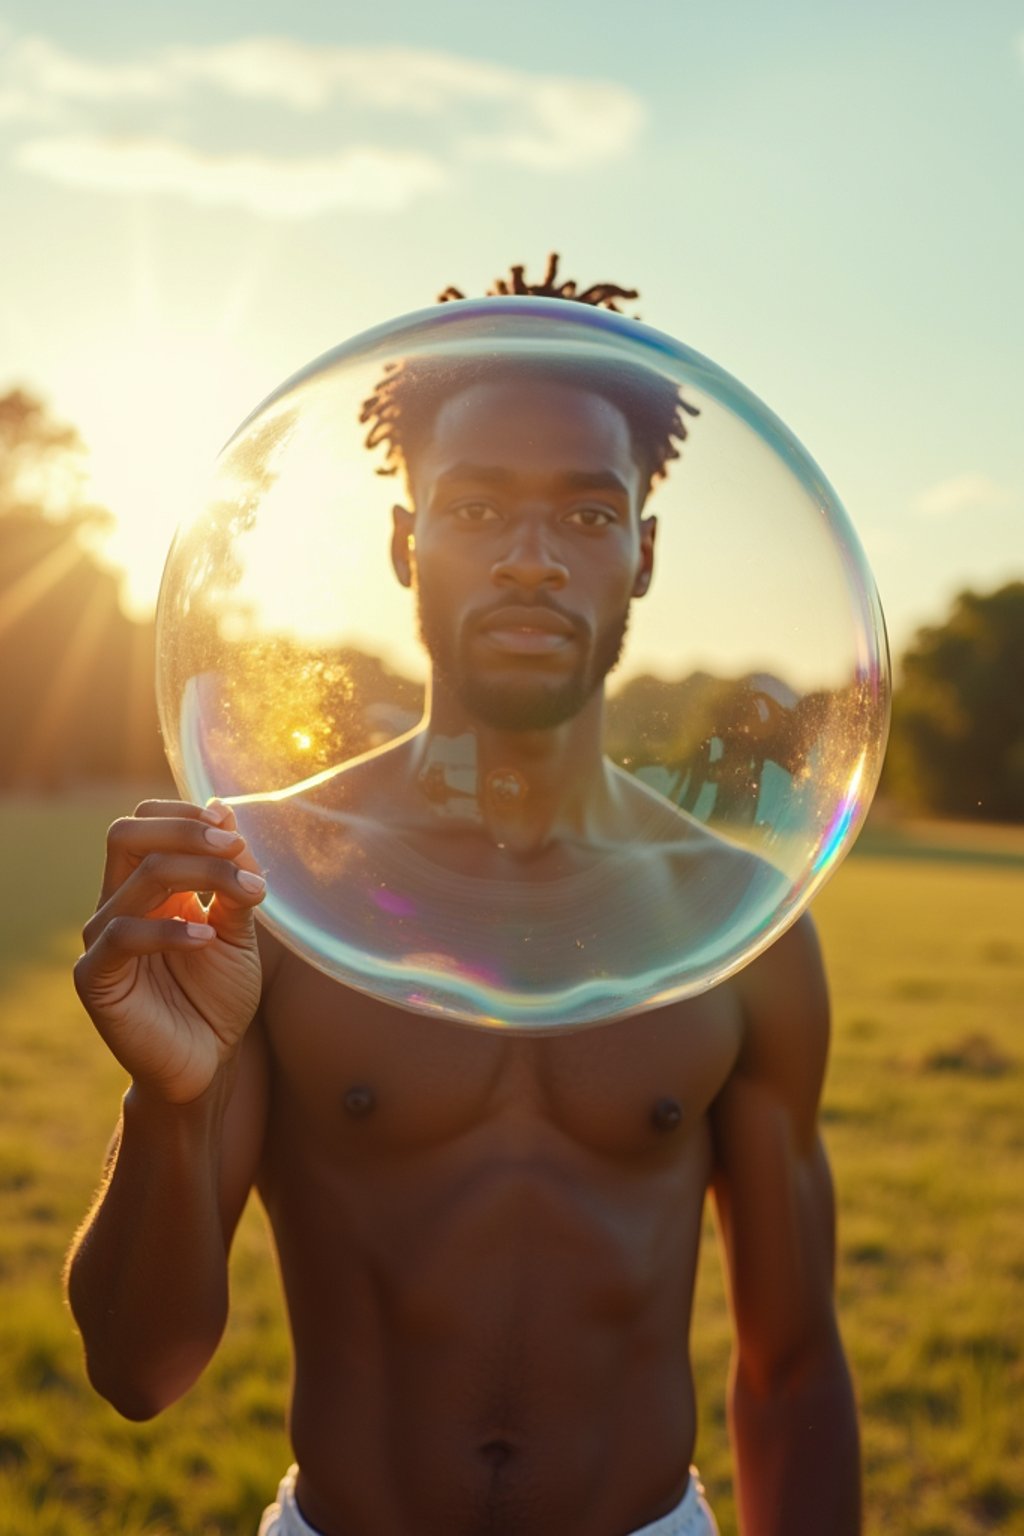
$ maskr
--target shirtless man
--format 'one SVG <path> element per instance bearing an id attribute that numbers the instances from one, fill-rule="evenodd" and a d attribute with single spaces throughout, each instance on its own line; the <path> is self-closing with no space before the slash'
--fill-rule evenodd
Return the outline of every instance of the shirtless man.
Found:
<path id="1" fill-rule="evenodd" d="M 704 1194 L 714 1191 L 737 1331 L 729 1404 L 744 1536 L 854 1536 L 860 1529 L 856 1411 L 833 1308 L 834 1204 L 816 1119 L 829 1030 L 826 988 L 811 924 L 804 918 L 740 975 L 700 997 L 580 1033 L 518 1037 L 416 1016 L 345 988 L 274 942 L 253 918 L 265 889 L 229 808 L 150 802 L 111 828 L 100 906 L 87 926 L 75 984 L 97 1028 L 131 1077 L 103 1188 L 69 1258 L 68 1290 L 94 1386 L 129 1418 L 149 1418 L 187 1391 L 216 1349 L 227 1315 L 227 1251 L 251 1188 L 266 1206 L 279 1256 L 296 1352 L 290 1431 L 297 1462 L 262 1530 L 329 1536 L 697 1536 L 715 1529 L 690 1465 L 697 1430 L 688 1339 Z M 440 402 L 407 465 L 412 508 L 396 511 L 392 558 L 399 579 L 415 587 L 432 664 L 431 726 L 391 758 L 391 803 L 417 804 L 432 740 L 473 730 L 480 764 L 525 777 L 529 796 L 478 796 L 479 816 L 459 840 L 475 867 L 499 876 L 619 833 L 634 811 L 599 753 L 604 677 L 616 658 L 629 607 L 652 578 L 655 524 L 643 512 L 652 474 L 626 413 L 596 390 L 560 380 L 524 392 L 501 382 L 471 384 Z M 215 893 L 208 914 L 194 892 Z"/>

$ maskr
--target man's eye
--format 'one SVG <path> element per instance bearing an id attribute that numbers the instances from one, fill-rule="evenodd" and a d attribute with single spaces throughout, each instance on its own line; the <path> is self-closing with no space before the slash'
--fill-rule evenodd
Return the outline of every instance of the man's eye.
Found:
<path id="1" fill-rule="evenodd" d="M 585 528 L 596 528 L 607 525 L 615 520 L 615 514 L 608 508 L 598 506 L 586 505 L 573 508 L 566 516 L 566 521 Z"/>
<path id="2" fill-rule="evenodd" d="M 484 501 L 466 501 L 454 505 L 451 510 L 457 520 L 464 523 L 477 524 L 495 520 L 499 515 L 495 507 Z"/>

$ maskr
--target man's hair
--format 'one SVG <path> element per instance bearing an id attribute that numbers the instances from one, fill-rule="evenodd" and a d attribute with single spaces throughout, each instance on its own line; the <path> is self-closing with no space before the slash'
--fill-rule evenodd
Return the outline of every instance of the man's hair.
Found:
<path id="1" fill-rule="evenodd" d="M 499 358 L 469 354 L 455 358 L 441 356 L 406 359 L 389 364 L 362 407 L 359 420 L 370 428 L 364 443 L 372 449 L 385 444 L 385 461 L 378 474 L 393 475 L 402 467 L 408 472 L 411 455 L 432 426 L 444 401 L 475 384 L 510 379 L 561 383 L 594 392 L 620 410 L 627 423 L 633 448 L 644 476 L 645 489 L 665 475 L 668 462 L 679 457 L 679 447 L 688 435 L 684 414 L 697 417 L 699 409 L 681 398 L 677 384 L 640 364 L 618 359 L 610 367 L 606 357 L 509 355 Z M 497 278 L 485 296 L 524 295 L 566 299 L 619 313 L 616 299 L 636 299 L 637 292 L 612 283 L 596 283 L 579 294 L 573 280 L 556 281 L 559 257 L 552 253 L 542 283 L 531 285 L 524 280 L 524 266 L 512 266 L 509 279 Z M 462 291 L 449 286 L 437 297 L 440 303 L 466 298 Z"/>

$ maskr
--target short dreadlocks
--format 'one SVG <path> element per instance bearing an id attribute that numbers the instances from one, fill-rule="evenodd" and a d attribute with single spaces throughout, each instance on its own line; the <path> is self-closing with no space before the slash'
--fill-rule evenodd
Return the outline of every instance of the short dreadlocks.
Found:
<path id="1" fill-rule="evenodd" d="M 681 398 L 677 385 L 653 371 L 633 362 L 619 361 L 610 369 L 605 359 L 574 356 L 466 357 L 414 358 L 391 363 L 363 405 L 359 420 L 370 427 L 365 442 L 370 449 L 386 444 L 385 461 L 378 474 L 393 475 L 402 467 L 408 476 L 410 457 L 432 426 L 444 401 L 475 384 L 509 378 L 563 383 L 586 388 L 618 408 L 627 421 L 635 453 L 645 477 L 646 488 L 665 476 L 667 463 L 679 457 L 679 446 L 688 437 L 684 414 L 697 417 L 699 409 Z M 557 281 L 558 254 L 551 253 L 542 283 L 527 284 L 523 265 L 513 266 L 507 279 L 497 278 L 485 296 L 527 295 L 571 300 L 620 313 L 616 300 L 634 300 L 638 292 L 610 283 L 596 283 L 579 294 L 574 280 Z M 466 298 L 458 288 L 448 287 L 437 297 L 440 303 Z"/>

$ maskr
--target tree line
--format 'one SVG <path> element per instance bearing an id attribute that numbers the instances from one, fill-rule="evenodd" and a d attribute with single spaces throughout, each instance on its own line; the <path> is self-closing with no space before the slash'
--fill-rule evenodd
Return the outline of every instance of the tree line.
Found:
<path id="1" fill-rule="evenodd" d="M 56 420 L 41 400 L 24 390 L 0 396 L 0 790 L 58 790 L 86 780 L 169 781 L 154 701 L 154 625 L 127 618 L 118 601 L 118 581 L 95 553 L 110 514 L 87 500 L 86 450 L 75 428 Z M 883 780 L 885 797 L 906 812 L 991 821 L 1024 822 L 1024 578 L 986 593 L 962 591 L 942 620 L 921 629 L 896 664 L 892 735 Z"/>

